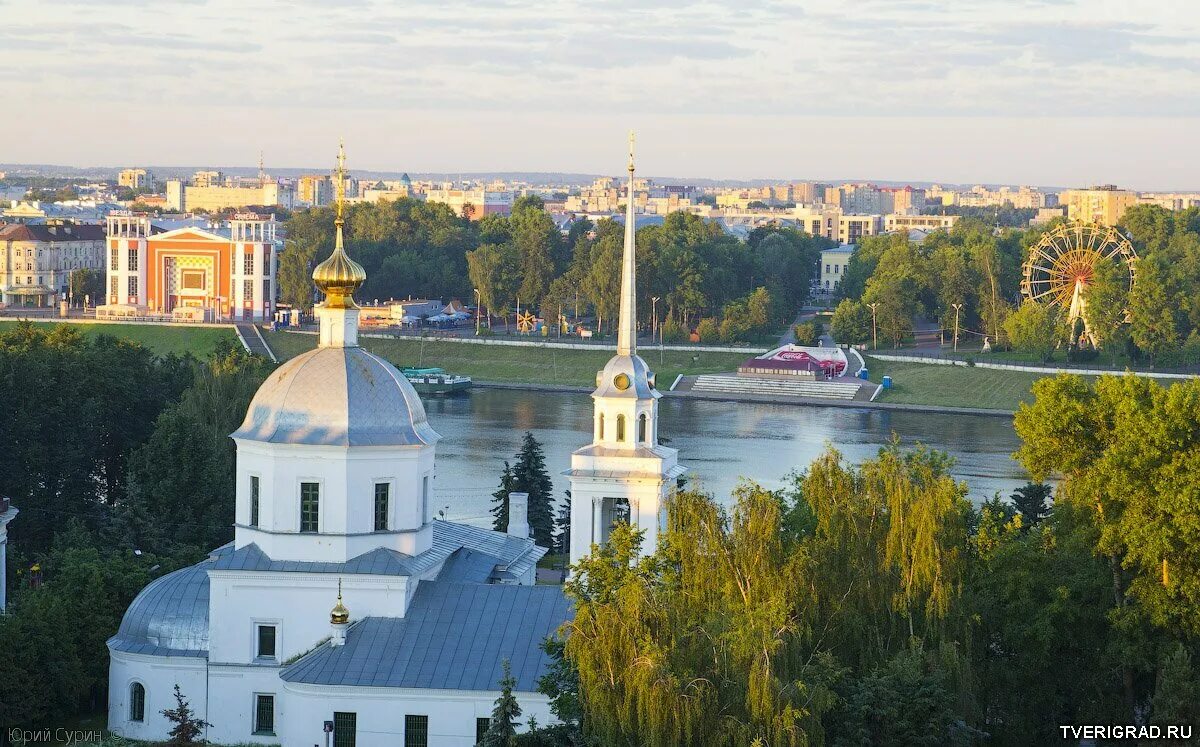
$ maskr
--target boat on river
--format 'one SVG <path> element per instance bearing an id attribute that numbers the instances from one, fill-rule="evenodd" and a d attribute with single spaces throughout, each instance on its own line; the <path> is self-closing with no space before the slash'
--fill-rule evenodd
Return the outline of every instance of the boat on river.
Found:
<path id="1" fill-rule="evenodd" d="M 470 377 L 448 373 L 442 368 L 419 368 L 409 367 L 401 370 L 409 382 L 419 394 L 436 395 L 445 395 L 467 390 L 471 387 L 472 381 Z"/>

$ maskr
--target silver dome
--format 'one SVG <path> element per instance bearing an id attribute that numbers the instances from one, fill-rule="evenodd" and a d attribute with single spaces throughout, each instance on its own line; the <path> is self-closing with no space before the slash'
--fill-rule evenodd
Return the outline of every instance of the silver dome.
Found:
<path id="1" fill-rule="evenodd" d="M 180 656 L 203 657 L 207 655 L 209 640 L 209 582 L 207 570 L 213 564 L 210 559 L 196 565 L 169 573 L 151 582 L 140 592 L 127 609 L 116 635 L 109 639 L 108 644 L 112 650 L 162 656 Z"/>
<path id="2" fill-rule="evenodd" d="M 441 438 L 428 423 L 420 399 L 406 378 L 390 363 L 359 347 L 323 347 L 298 356 L 278 368 L 261 386 L 252 401 L 243 424 L 231 437 L 237 439 L 273 443 L 348 446 L 415 446 L 432 444 Z"/>
<path id="3" fill-rule="evenodd" d="M 597 387 L 592 397 L 616 398 L 656 399 L 662 396 L 655 387 L 655 376 L 645 361 L 635 353 L 631 355 L 617 355 L 611 358 L 605 366 L 597 375 Z M 624 375 L 623 388 L 617 383 L 619 375 Z"/>

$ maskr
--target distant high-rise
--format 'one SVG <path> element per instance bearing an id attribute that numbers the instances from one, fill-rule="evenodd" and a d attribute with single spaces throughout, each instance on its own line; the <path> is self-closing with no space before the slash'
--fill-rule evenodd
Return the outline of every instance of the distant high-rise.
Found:
<path id="1" fill-rule="evenodd" d="M 1136 192 L 1119 189 L 1113 185 L 1104 185 L 1086 189 L 1067 190 L 1059 194 L 1059 202 L 1066 207 L 1068 219 L 1097 223 L 1106 226 L 1115 225 L 1120 221 L 1126 209 L 1138 203 L 1138 196 Z"/>
<path id="2" fill-rule="evenodd" d="M 138 168 L 127 168 L 119 172 L 118 179 L 118 185 L 122 187 L 127 187 L 131 189 L 142 189 L 152 186 L 153 178 L 151 174 L 146 169 Z"/>
<path id="3" fill-rule="evenodd" d="M 314 207 L 324 206 L 331 203 L 333 191 L 333 184 L 331 179 L 327 174 L 302 175 L 297 179 L 295 200 L 299 203 Z"/>

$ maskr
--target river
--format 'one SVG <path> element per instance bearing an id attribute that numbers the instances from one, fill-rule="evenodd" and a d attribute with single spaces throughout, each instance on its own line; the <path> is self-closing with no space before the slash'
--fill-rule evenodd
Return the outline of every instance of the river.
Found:
<path id="1" fill-rule="evenodd" d="M 971 500 L 978 502 L 998 491 L 1005 496 L 1028 478 L 1011 456 L 1020 443 L 1007 417 L 810 406 L 715 402 L 667 397 L 660 401 L 660 435 L 679 451 L 680 462 L 689 468 L 693 483 L 724 499 L 743 477 L 772 488 L 781 486 L 790 470 L 804 468 L 830 443 L 855 463 L 871 456 L 895 435 L 905 447 L 920 443 L 955 457 L 954 476 L 968 484 Z M 512 460 L 525 430 L 531 430 L 544 447 L 547 465 L 560 498 L 568 486 L 561 473 L 568 468 L 571 451 L 590 441 L 592 406 L 587 394 L 475 388 L 466 396 L 424 399 L 429 421 L 444 438 L 438 445 L 434 511 L 443 510 L 447 519 L 485 525 L 492 492 L 496 489 L 504 460 Z"/>

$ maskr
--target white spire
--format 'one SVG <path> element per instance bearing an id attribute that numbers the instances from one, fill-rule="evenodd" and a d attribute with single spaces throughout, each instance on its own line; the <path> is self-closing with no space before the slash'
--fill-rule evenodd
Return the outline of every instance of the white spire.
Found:
<path id="1" fill-rule="evenodd" d="M 628 186 L 623 256 L 617 351 L 618 355 L 633 355 L 636 351 L 636 262 L 634 200 L 634 134 L 631 130 L 629 137 Z"/>

